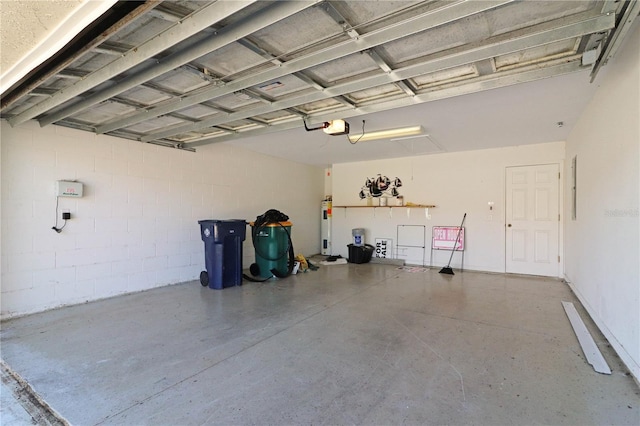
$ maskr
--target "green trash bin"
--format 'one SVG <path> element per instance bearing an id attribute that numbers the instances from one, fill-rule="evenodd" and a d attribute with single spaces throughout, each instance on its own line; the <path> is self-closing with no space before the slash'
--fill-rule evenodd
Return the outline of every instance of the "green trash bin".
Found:
<path id="1" fill-rule="evenodd" d="M 275 269 L 280 275 L 286 275 L 288 271 L 288 267 L 290 238 L 292 223 L 288 221 L 283 222 L 271 223 L 256 226 L 251 222 L 252 238 L 255 250 L 255 256 L 258 269 L 254 274 L 264 278 L 269 278 L 274 275 L 271 271 Z"/>

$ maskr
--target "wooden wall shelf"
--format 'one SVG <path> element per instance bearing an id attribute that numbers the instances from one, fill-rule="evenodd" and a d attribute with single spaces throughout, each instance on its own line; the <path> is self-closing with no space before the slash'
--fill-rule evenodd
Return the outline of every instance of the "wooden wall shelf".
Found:
<path id="1" fill-rule="evenodd" d="M 434 208 L 437 206 L 433 205 L 409 205 L 399 206 L 395 205 L 379 206 L 356 205 L 355 205 L 334 205 L 331 207 L 336 208 Z"/>
<path id="2" fill-rule="evenodd" d="M 425 210 L 425 218 L 430 221 L 431 217 L 429 213 L 429 208 L 435 208 L 435 205 L 410 205 L 398 206 L 394 205 L 380 206 L 374 206 L 352 205 L 349 206 L 345 205 L 333 205 L 332 208 L 345 208 L 345 217 L 347 209 L 352 208 L 365 208 L 374 209 L 374 218 L 376 214 L 376 209 L 389 209 L 389 217 L 393 217 L 392 213 L 393 209 L 403 208 L 406 209 L 407 217 L 411 217 L 410 213 L 411 209 L 417 208 L 421 208 Z"/>

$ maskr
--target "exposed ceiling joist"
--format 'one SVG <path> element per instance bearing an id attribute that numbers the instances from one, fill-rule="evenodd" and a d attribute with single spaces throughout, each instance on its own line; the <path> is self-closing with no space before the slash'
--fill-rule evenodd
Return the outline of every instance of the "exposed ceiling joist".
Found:
<path id="1" fill-rule="evenodd" d="M 372 49 L 367 52 L 372 59 L 384 72 L 389 73 L 393 71 L 393 70 L 386 62 L 376 51 L 375 49 Z M 407 85 L 404 81 L 399 81 L 394 83 L 409 96 L 413 96 L 416 94 L 414 90 Z"/>
<path id="2" fill-rule="evenodd" d="M 238 0 L 231 2 L 222 1 L 212 3 L 203 7 L 200 11 L 189 16 L 135 49 L 131 50 L 115 61 L 91 74 L 81 81 L 55 94 L 48 99 L 9 119 L 10 125 L 15 126 L 46 112 L 52 108 L 61 104 L 120 74 L 193 35 L 252 4 L 258 0 Z"/>
<path id="3" fill-rule="evenodd" d="M 57 122 L 75 113 L 135 87 L 209 53 L 223 47 L 256 31 L 281 20 L 315 4 L 318 0 L 302 1 L 280 2 L 272 5 L 260 15 L 256 15 L 240 24 L 223 28 L 215 32 L 212 37 L 207 38 L 187 49 L 178 51 L 160 60 L 155 64 L 149 66 L 143 70 L 126 77 L 117 84 L 88 96 L 81 101 L 73 104 L 55 113 L 43 117 L 39 121 L 42 126 Z"/>
<path id="4" fill-rule="evenodd" d="M 540 132 L 529 127 L 533 121 L 550 122 L 553 130 L 537 122 L 546 135 L 528 137 L 529 143 L 544 140 L 563 140 L 554 123 L 573 119 L 560 105 L 571 104 L 571 111 L 581 110 L 575 100 L 585 98 L 590 91 L 588 69 L 595 74 L 626 37 L 640 5 L 628 0 L 519 1 L 515 0 L 404 0 L 375 2 L 354 0 L 248 1 L 148 0 L 138 14 L 125 14 L 132 3 L 122 0 L 113 5 L 109 31 L 95 30 L 82 53 L 57 64 L 43 64 L 43 71 L 3 93 L 0 115 L 13 125 L 33 116 L 43 126 L 54 124 L 164 146 L 191 149 L 209 143 L 242 140 L 238 145 L 264 152 L 262 141 L 269 141 L 276 154 L 306 162 L 299 154 L 287 156 L 287 136 L 249 138 L 302 126 L 303 118 L 310 124 L 341 118 L 365 118 L 372 128 L 406 124 L 420 124 L 442 142 L 445 151 L 471 137 L 457 126 L 446 126 L 447 117 L 466 110 L 466 117 L 455 117 L 483 129 L 484 146 L 494 146 L 497 140 L 520 140 L 517 135 L 499 133 L 487 127 L 494 109 L 529 136 Z M 396 155 L 375 142 L 344 151 L 337 140 L 316 132 L 304 136 L 306 142 L 316 141 L 331 149 L 312 148 L 315 163 L 331 164 L 327 152 L 339 153 L 340 161 L 357 161 L 352 152 L 368 151 L 370 146 L 379 146 L 381 156 Z M 492 107 L 478 115 L 470 112 L 471 104 L 478 99 L 488 100 Z M 526 83 L 528 84 L 483 94 L 465 98 L 465 102 L 441 100 Z M 543 102 L 543 91 L 551 104 L 531 112 L 530 103 Z M 507 102 L 516 103 L 528 98 L 516 108 L 504 107 Z M 560 97 L 568 80 L 572 84 L 565 97 Z M 529 112 L 526 120 L 517 118 L 518 111 Z M 536 93 L 526 93 L 526 87 L 538 88 Z M 425 104 L 417 108 L 392 109 Z M 445 141 L 443 134 L 456 135 Z M 551 86 L 556 90 L 539 90 Z"/>
<path id="5" fill-rule="evenodd" d="M 140 140 L 147 141 L 161 139 L 185 132 L 190 132 L 217 125 L 229 120 L 236 120 L 281 109 L 342 95 L 351 92 L 411 78 L 423 74 L 430 73 L 521 50 L 525 47 L 538 46 L 576 37 L 596 31 L 604 31 L 614 27 L 614 16 L 588 13 L 577 17 L 563 18 L 552 23 L 547 22 L 512 33 L 504 34 L 485 41 L 470 49 L 455 48 L 437 55 L 435 59 L 395 70 L 389 73 L 378 74 L 355 81 L 336 85 L 319 92 L 297 96 L 248 110 L 239 111 L 224 117 L 217 117 L 194 124 L 174 127 L 170 129 L 145 136 Z"/>
<path id="6" fill-rule="evenodd" d="M 626 2 L 624 11 L 620 14 L 616 28 L 608 38 L 599 58 L 597 60 L 593 68 L 591 75 L 591 82 L 593 82 L 602 66 L 606 64 L 610 58 L 614 55 L 631 26 L 640 13 L 640 1 L 628 1 Z"/>
<path id="7" fill-rule="evenodd" d="M 362 36 L 351 24 L 346 17 L 342 14 L 330 3 L 328 3 L 325 9 L 335 22 L 343 26 L 343 27 L 351 39 L 357 40 L 358 38 Z M 367 51 L 370 56 L 379 67 L 385 72 L 390 72 L 393 70 L 386 61 L 380 56 L 375 47 L 373 47 Z M 416 94 L 403 80 L 393 83 L 411 97 Z"/>
<path id="8" fill-rule="evenodd" d="M 588 68 L 582 67 L 579 60 L 574 60 L 543 68 L 533 67 L 528 71 L 520 72 L 506 72 L 492 74 L 470 83 L 458 84 L 451 87 L 433 91 L 414 97 L 348 110 L 341 111 L 341 116 L 345 118 L 355 117 L 438 100 L 470 93 L 510 86 L 512 85 L 535 81 L 555 76 L 587 70 Z M 185 145 L 191 147 L 198 147 L 214 143 L 227 142 L 241 138 L 250 137 L 299 128 L 302 126 L 302 119 L 295 119 L 285 123 L 265 127 L 260 129 L 226 135 L 213 138 L 206 136 Z M 333 114 L 324 114 L 310 117 L 313 123 L 326 121 L 333 118 Z"/>
<path id="9" fill-rule="evenodd" d="M 242 39 L 237 41 L 245 47 L 258 54 L 268 61 L 275 65 L 279 66 L 284 62 L 271 54 L 265 50 L 259 47 L 252 42 L 246 39 Z M 302 72 L 295 72 L 291 74 L 293 75 L 301 80 L 310 86 L 317 90 L 323 90 L 326 88 L 320 84 L 312 79 Z M 353 106 L 348 100 L 343 97 L 339 97 L 335 99 L 346 105 Z"/>
<path id="10" fill-rule="evenodd" d="M 492 0 L 484 2 L 474 2 L 458 1 L 438 9 L 421 14 L 364 35 L 356 40 L 350 40 L 289 61 L 278 67 L 253 74 L 247 77 L 238 79 L 221 86 L 202 91 L 195 95 L 187 96 L 157 107 L 153 107 L 141 114 L 135 114 L 127 118 L 115 120 L 100 126 L 96 129 L 97 133 L 104 133 L 171 112 L 262 83 L 355 53 L 422 31 L 426 28 L 436 27 L 472 15 L 499 7 L 512 2 L 514 0 Z"/>

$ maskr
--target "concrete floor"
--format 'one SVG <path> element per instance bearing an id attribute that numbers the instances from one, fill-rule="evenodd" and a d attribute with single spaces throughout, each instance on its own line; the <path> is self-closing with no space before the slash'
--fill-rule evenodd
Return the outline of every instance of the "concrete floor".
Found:
<path id="1" fill-rule="evenodd" d="M 12 387 L 2 383 L 0 389 L 0 423 L 3 426 L 22 426 L 32 424 L 37 424 L 32 417 L 19 402 L 12 393 Z"/>
<path id="2" fill-rule="evenodd" d="M 439 274 L 437 269 L 413 273 L 378 264 L 328 266 L 286 279 L 214 291 L 192 282 L 2 322 L 2 358 L 56 410 L 74 425 L 113 424 L 195 425 L 208 424 L 547 424 L 586 425 L 593 424 L 640 425 L 640 390 L 602 335 L 595 328 L 566 284 L 553 279 L 467 272 L 451 276 Z M 587 364 L 560 301 L 573 301 L 614 373 L 610 376 L 598 374 Z"/>

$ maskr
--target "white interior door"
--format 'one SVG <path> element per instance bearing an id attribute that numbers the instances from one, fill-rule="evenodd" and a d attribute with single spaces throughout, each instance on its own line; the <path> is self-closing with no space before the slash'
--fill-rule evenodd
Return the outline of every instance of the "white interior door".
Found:
<path id="1" fill-rule="evenodd" d="M 506 273 L 514 273 L 557 277 L 559 270 L 559 165 L 555 164 L 530 166 L 512 167 L 506 168 Z"/>

